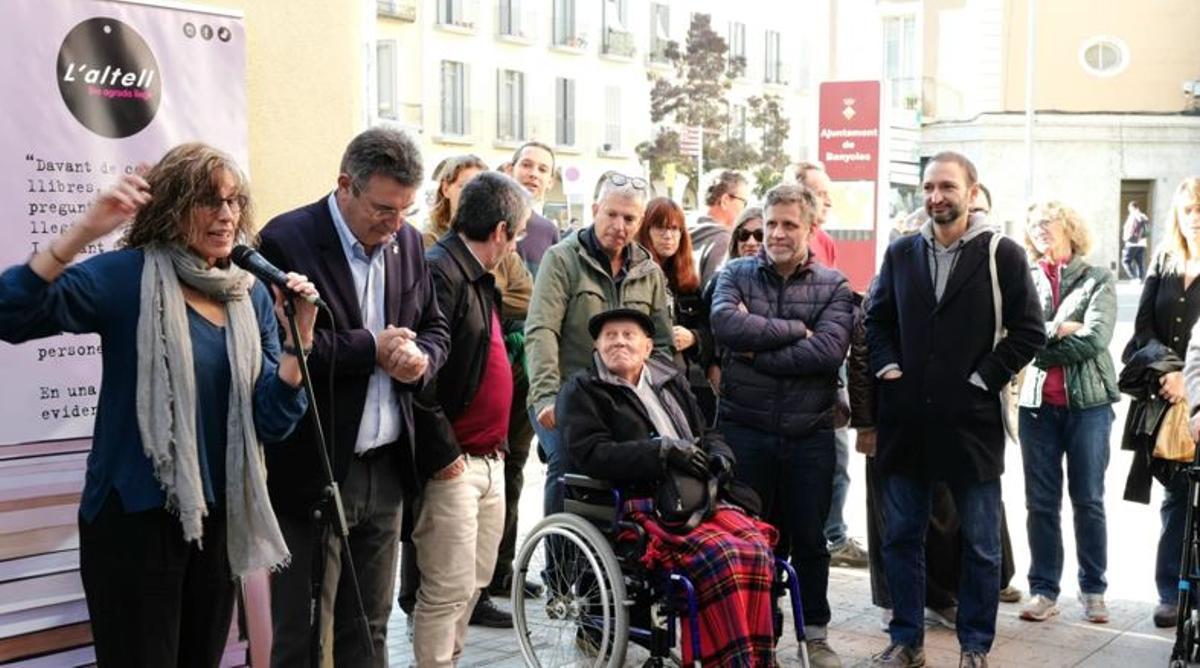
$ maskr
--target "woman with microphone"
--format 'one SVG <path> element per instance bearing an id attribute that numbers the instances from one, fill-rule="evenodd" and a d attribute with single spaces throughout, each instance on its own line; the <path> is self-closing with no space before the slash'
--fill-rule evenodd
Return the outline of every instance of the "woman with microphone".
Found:
<path id="1" fill-rule="evenodd" d="M 83 219 L 23 263 L 0 273 L 0 339 L 15 343 L 62 333 L 97 333 L 102 341 L 102 381 L 79 516 L 81 570 L 99 666 L 218 666 L 230 626 L 236 580 L 258 569 L 282 568 L 290 559 L 268 498 L 259 440 L 278 441 L 291 431 L 307 410 L 297 353 L 311 345 L 315 308 L 308 300 L 295 300 L 300 341 L 285 328 L 281 340 L 282 296 L 228 261 L 235 244 L 248 240 L 254 230 L 246 179 L 229 155 L 197 142 L 175 147 L 142 176 L 129 175 L 100 195 Z M 73 264 L 78 252 L 132 219 L 119 249 Z M 297 295 L 315 299 L 316 289 L 304 276 L 288 274 L 288 288 Z"/>

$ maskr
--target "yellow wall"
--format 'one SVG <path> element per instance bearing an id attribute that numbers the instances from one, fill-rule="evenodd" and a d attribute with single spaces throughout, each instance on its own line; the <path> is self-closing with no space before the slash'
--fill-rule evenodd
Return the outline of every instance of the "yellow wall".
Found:
<path id="1" fill-rule="evenodd" d="M 333 187 L 342 151 L 350 138 L 364 127 L 364 40 L 362 28 L 363 4 L 357 0 L 198 0 L 197 4 L 242 10 L 247 36 L 247 72 L 250 169 L 260 224 L 279 213 L 311 202 Z"/>
<path id="2" fill-rule="evenodd" d="M 1129 111 L 1178 112 L 1184 108 L 1181 82 L 1200 78 L 1200 42 L 1194 34 L 1200 23 L 1200 3 L 1193 0 L 1153 0 L 1138 2 L 1127 0 L 1040 0 L 1037 4 L 1037 73 L 1035 98 L 1036 108 L 1075 111 Z M 1008 28 L 1004 106 L 1010 111 L 1024 108 L 1024 84 L 1027 0 L 1007 0 Z M 1097 35 L 1116 37 L 1125 43 L 1129 52 L 1129 66 L 1117 76 L 1097 77 L 1081 68 L 1079 53 L 1084 42 Z"/>

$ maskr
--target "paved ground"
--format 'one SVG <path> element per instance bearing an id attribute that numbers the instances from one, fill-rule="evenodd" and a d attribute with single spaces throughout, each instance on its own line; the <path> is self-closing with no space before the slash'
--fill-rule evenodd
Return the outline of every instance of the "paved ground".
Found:
<path id="1" fill-rule="evenodd" d="M 1039 625 L 1017 619 L 1021 604 L 1002 604 L 991 664 L 998 667 L 1069 666 L 1136 668 L 1166 665 L 1174 633 L 1155 629 L 1149 618 L 1154 604 L 1153 563 L 1159 525 L 1157 506 L 1161 490 L 1156 487 L 1154 505 L 1145 506 L 1120 500 L 1131 455 L 1119 450 L 1119 434 L 1126 404 L 1118 404 L 1112 454 L 1107 479 L 1109 550 L 1109 603 L 1112 619 L 1108 625 L 1092 625 L 1082 620 L 1076 594 L 1074 547 L 1069 509 L 1064 509 L 1065 564 L 1060 616 Z M 886 646 L 886 638 L 879 625 L 879 611 L 871 605 L 866 571 L 833 568 L 829 596 L 835 619 L 830 627 L 831 644 L 840 653 L 846 666 L 865 665 L 870 655 Z M 1023 484 L 1019 449 L 1008 448 L 1004 492 L 1016 560 L 1014 584 L 1027 591 L 1028 548 L 1024 525 Z M 513 632 L 472 627 L 461 665 L 495 668 L 523 665 Z M 845 513 L 853 535 L 865 536 L 865 499 L 861 456 L 855 454 L 851 464 L 852 486 Z M 957 666 L 957 640 L 951 630 L 930 627 L 925 638 L 929 666 Z M 531 460 L 522 500 L 521 529 L 526 532 L 540 517 L 543 466 Z M 1116 357 L 1130 336 L 1139 287 L 1125 282 L 1119 287 L 1120 319 L 1112 348 Z M 413 664 L 404 613 L 395 608 L 389 630 L 390 663 L 395 667 Z M 786 635 L 779 652 L 781 664 L 796 665 L 796 643 Z"/>

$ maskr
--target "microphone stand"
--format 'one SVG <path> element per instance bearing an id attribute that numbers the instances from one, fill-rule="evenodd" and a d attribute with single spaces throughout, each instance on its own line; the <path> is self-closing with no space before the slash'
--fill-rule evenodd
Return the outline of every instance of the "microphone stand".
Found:
<path id="1" fill-rule="evenodd" d="M 344 574 L 349 577 L 350 589 L 353 593 L 355 607 L 368 657 L 373 655 L 370 629 L 348 540 L 348 528 L 342 498 L 331 465 L 307 361 L 307 356 L 299 345 L 301 339 L 296 319 L 295 296 L 288 296 L 283 303 L 293 341 L 298 347 L 297 354 L 304 390 L 307 396 L 317 441 L 318 457 L 324 477 L 322 496 L 313 506 L 311 517 L 314 523 L 310 588 L 310 668 L 320 668 L 323 642 L 320 620 L 322 591 L 325 572 L 324 549 L 328 530 L 332 528 L 337 534 L 341 544 L 341 563 Z"/>

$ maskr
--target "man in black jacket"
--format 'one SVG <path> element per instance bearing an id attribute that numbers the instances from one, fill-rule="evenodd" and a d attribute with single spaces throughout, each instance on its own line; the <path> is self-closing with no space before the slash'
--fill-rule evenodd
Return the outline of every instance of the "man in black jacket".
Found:
<path id="1" fill-rule="evenodd" d="M 814 195 L 801 185 L 780 185 L 767 193 L 764 211 L 765 253 L 731 261 L 716 277 L 711 319 L 714 335 L 723 352 L 718 425 L 738 460 L 737 477 L 757 491 L 765 508 L 772 508 L 778 496 L 782 517 L 776 519 L 789 530 L 802 592 L 810 662 L 817 668 L 839 667 L 842 663 L 827 642 L 826 628 L 831 618 L 827 595 L 830 558 L 824 533 L 831 502 L 836 449 L 833 430 L 838 373 L 847 352 L 856 302 L 844 275 L 815 261 L 807 244 L 817 216 Z"/>
<path id="2" fill-rule="evenodd" d="M 870 300 L 866 326 L 871 371 L 879 380 L 876 421 L 878 465 L 884 476 L 884 560 L 894 611 L 889 630 L 892 644 L 873 660 L 881 666 L 923 666 L 924 543 L 934 483 L 948 483 L 960 516 L 963 548 L 956 624 L 963 666 L 984 666 L 994 638 L 1000 586 L 1000 488 L 1005 440 L 999 393 L 1046 341 L 1041 311 L 1022 247 L 1004 238 L 995 250 L 1004 336 L 997 344 L 989 245 L 994 232 L 983 217 L 968 214 L 979 182 L 974 165 L 960 153 L 944 152 L 932 157 L 924 177 L 925 207 L 931 219 L 918 233 L 898 239 L 889 247 Z"/>
<path id="3" fill-rule="evenodd" d="M 338 538 L 325 523 L 314 521 L 312 512 L 326 483 L 317 454 L 320 441 L 307 417 L 284 442 L 265 447 L 272 502 L 293 557 L 292 565 L 272 575 L 273 666 L 290 668 L 310 666 L 310 573 L 314 560 L 323 557 L 324 584 L 320 599 L 322 627 L 332 618 L 335 666 L 386 666 L 386 630 L 395 578 L 403 499 L 417 492 L 412 396 L 437 373 L 448 351 L 449 331 L 437 303 L 418 232 L 405 222 L 422 180 L 421 156 L 415 143 L 402 132 L 375 127 L 355 137 L 344 152 L 335 191 L 313 203 L 273 218 L 261 232 L 262 255 L 282 269 L 306 274 L 316 284 L 332 313 L 318 316 L 310 362 L 317 407 L 331 438 L 327 445 L 335 479 L 340 485 L 349 532 L 349 543 L 368 622 L 373 655 L 368 657 Z"/>
<path id="4" fill-rule="evenodd" d="M 513 386 L 499 313 L 500 299 L 491 272 L 514 247 L 531 214 L 529 198 L 519 184 L 503 174 L 483 172 L 464 187 L 451 230 L 427 252 L 439 306 L 450 322 L 451 352 L 434 381 L 421 392 L 416 409 L 418 437 L 423 446 L 417 457 L 418 472 L 428 478 L 419 501 L 413 537 L 421 579 L 414 611 L 414 657 L 418 665 L 454 665 L 463 651 L 468 621 L 476 598 L 491 579 L 505 518 L 504 459 Z"/>

